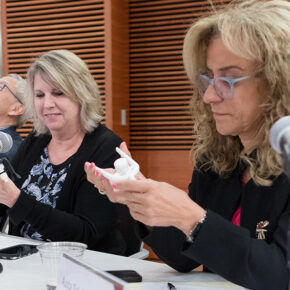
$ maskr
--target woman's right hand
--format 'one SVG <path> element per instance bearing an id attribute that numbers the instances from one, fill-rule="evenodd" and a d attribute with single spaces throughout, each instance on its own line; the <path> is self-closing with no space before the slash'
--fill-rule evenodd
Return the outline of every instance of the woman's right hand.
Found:
<path id="1" fill-rule="evenodd" d="M 173 226 L 184 232 L 187 237 L 200 219 L 202 219 L 205 215 L 205 209 L 204 209 L 190 198 L 186 192 L 166 182 L 161 182 L 149 179 L 144 179 L 142 180 L 127 180 L 116 182 L 114 189 L 115 193 L 114 193 L 116 201 L 127 205 L 130 211 L 131 216 L 136 220 L 150 227 L 159 226 Z"/>

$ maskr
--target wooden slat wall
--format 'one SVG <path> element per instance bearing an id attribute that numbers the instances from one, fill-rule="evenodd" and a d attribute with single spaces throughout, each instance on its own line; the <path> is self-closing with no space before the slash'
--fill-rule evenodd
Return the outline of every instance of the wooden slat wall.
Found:
<path id="1" fill-rule="evenodd" d="M 188 112 L 188 105 L 192 94 L 190 85 L 184 73 L 182 61 L 182 48 L 183 40 L 186 30 L 195 19 L 207 13 L 210 7 L 207 1 L 200 1 L 152 0 L 148 1 L 130 0 L 130 126 L 130 147 L 134 150 L 189 150 L 194 140 L 192 132 L 192 121 Z M 221 6 L 224 1 L 214 1 L 217 7 Z"/>
<path id="2" fill-rule="evenodd" d="M 27 1 L 17 0 L 1 0 L 2 37 L 3 39 L 3 75 L 10 73 L 18 73 L 24 77 L 31 61 L 42 52 L 54 49 L 68 49 L 74 52 L 87 63 L 100 88 L 101 93 L 104 106 L 105 106 L 105 94 L 104 35 L 104 1 L 82 0 L 83 1 L 71 0 L 31 0 Z M 32 123 L 27 123 L 20 131 L 23 137 L 32 129 Z"/>

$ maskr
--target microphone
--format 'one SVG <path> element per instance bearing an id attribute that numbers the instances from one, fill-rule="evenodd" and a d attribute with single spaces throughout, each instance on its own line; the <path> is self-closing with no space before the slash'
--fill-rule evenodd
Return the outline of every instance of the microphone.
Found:
<path id="1" fill-rule="evenodd" d="M 9 151 L 12 147 L 13 143 L 12 137 L 8 134 L 0 131 L 0 153 L 5 153 Z"/>
<path id="2" fill-rule="evenodd" d="M 270 130 L 270 142 L 272 147 L 277 153 L 281 154 L 283 162 L 285 173 L 288 177 L 289 179 L 290 177 L 290 116 L 285 116 L 280 119 L 274 123 L 274 124 Z"/>
<path id="3" fill-rule="evenodd" d="M 12 138 L 9 134 L 2 132 L 0 132 L 0 153 L 4 153 L 8 152 L 11 148 L 13 144 L 13 142 Z M 8 180 L 8 176 L 6 172 L 4 164 L 2 163 L 2 159 L 0 159 L 0 178 L 3 179 L 6 183 Z"/>
<path id="4" fill-rule="evenodd" d="M 277 153 L 282 154 L 282 158 L 285 173 L 289 179 L 290 177 L 290 116 L 285 116 L 280 119 L 274 123 L 274 124 L 270 130 L 270 142 L 272 147 Z M 287 242 L 287 258 L 288 268 L 290 271 L 290 219 L 288 219 Z M 290 278 L 288 284 L 288 289 L 290 289 Z"/>

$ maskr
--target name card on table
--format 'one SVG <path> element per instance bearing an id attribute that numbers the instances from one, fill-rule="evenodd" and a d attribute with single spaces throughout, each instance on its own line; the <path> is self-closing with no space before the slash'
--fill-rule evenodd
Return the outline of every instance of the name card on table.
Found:
<path id="1" fill-rule="evenodd" d="M 98 289 L 107 290 L 124 290 L 128 288 L 125 286 L 129 284 L 122 280 L 108 273 L 91 266 L 64 253 L 59 264 L 57 290 L 94 290 Z"/>

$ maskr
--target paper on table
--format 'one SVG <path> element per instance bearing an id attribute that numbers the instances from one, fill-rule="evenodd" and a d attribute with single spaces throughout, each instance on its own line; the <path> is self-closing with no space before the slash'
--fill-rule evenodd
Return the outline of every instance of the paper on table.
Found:
<path id="1" fill-rule="evenodd" d="M 241 287 L 233 284 L 229 282 L 176 282 L 172 282 L 176 288 L 178 290 L 187 290 L 191 289 L 200 290 L 220 290 L 224 289 L 229 290 L 238 290 L 245 289 Z M 167 283 L 161 282 L 160 283 L 156 282 L 143 282 L 141 283 L 129 283 L 128 289 L 131 290 L 167 290 L 169 289 L 167 285 Z"/>

